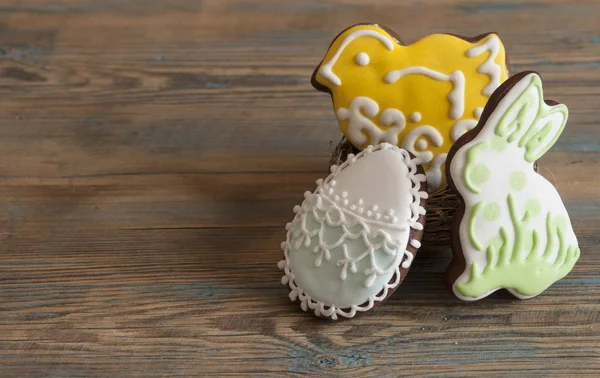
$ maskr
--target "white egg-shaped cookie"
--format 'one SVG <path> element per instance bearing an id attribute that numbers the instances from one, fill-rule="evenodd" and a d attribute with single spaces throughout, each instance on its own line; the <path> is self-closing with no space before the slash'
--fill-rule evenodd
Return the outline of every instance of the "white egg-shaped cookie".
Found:
<path id="1" fill-rule="evenodd" d="M 421 167 L 415 164 L 415 159 L 407 150 L 385 143 L 374 147 L 370 146 L 355 156 L 350 154 L 343 164 L 331 167 L 331 174 L 324 180 L 317 180 L 317 187 L 314 192 L 305 191 L 305 198 L 302 204 L 294 207 L 295 217 L 286 227 L 287 231 L 286 241 L 281 244 L 285 257 L 278 265 L 284 272 L 282 283 L 289 286 L 291 300 L 299 300 L 304 311 L 312 310 L 316 315 L 336 319 L 340 316 L 353 317 L 358 311 L 366 311 L 389 296 L 403 280 L 419 247 L 423 227 L 427 194 L 426 179 Z"/>

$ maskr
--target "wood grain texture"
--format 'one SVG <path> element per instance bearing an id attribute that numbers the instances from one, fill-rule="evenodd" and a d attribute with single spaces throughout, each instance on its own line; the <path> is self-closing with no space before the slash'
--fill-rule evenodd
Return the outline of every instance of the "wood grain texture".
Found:
<path id="1" fill-rule="evenodd" d="M 600 128 L 600 3 L 596 0 L 467 1 L 318 0 L 302 1 L 178 0 L 2 0 L 0 12 L 0 377 L 160 376 L 380 376 L 415 375 L 444 376 L 520 376 L 531 375 L 598 376 L 600 372 Z M 434 31 L 471 35 L 494 30 L 502 35 L 514 71 L 537 70 L 544 79 L 546 96 L 569 105 L 571 119 L 560 141 L 542 160 L 542 173 L 556 184 L 571 214 L 583 254 L 573 272 L 538 298 L 521 302 L 502 292 L 474 304 L 455 299 L 443 286 L 443 273 L 452 253 L 443 249 L 421 252 L 405 282 L 386 304 L 355 319 L 334 323 L 313 318 L 288 299 L 277 269 L 284 224 L 293 217 L 292 208 L 326 171 L 332 147 L 340 137 L 328 96 L 313 90 L 309 83 L 310 75 L 334 36 L 345 27 L 365 20 L 393 27 L 408 43 Z"/>

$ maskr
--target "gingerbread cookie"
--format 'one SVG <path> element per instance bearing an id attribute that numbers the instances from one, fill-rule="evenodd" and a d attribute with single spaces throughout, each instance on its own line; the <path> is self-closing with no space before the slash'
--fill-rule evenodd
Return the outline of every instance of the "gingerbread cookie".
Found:
<path id="1" fill-rule="evenodd" d="M 456 296 L 464 300 L 477 300 L 503 288 L 519 298 L 526 299 L 537 295 L 570 272 L 579 256 L 580 250 L 567 212 L 559 194 L 553 185 L 534 170 L 534 164 L 555 142 L 563 130 L 568 116 L 567 106 L 544 100 L 540 76 L 533 72 L 526 72 L 511 77 L 492 95 L 476 128 L 464 135 L 452 148 L 449 154 L 447 170 L 450 185 L 463 201 L 454 219 L 453 250 L 454 258 L 448 270 L 448 280 Z"/>
<path id="2" fill-rule="evenodd" d="M 475 126 L 490 95 L 508 76 L 508 72 L 504 47 L 497 34 L 487 34 L 470 39 L 446 34 L 430 35 L 410 45 L 404 45 L 392 34 L 380 26 L 363 24 L 354 26 L 344 31 L 334 40 L 321 63 L 313 74 L 312 83 L 318 89 L 331 94 L 340 127 L 348 140 L 359 149 L 382 142 L 386 142 L 403 147 L 418 157 L 426 169 L 428 187 L 431 193 L 445 184 L 443 167 L 449 147 L 464 133 Z"/>
<path id="3" fill-rule="evenodd" d="M 424 171 L 415 164 L 415 158 L 408 151 L 386 143 L 375 147 L 369 146 L 355 156 L 351 154 L 343 164 L 331 167 L 331 174 L 324 180 L 317 180 L 317 189 L 313 192 L 305 191 L 303 204 L 294 207 L 295 217 L 286 227 L 287 236 L 282 245 L 285 258 L 277 264 L 284 272 L 282 283 L 289 286 L 291 300 L 300 300 L 303 311 L 313 310 L 316 315 L 336 319 L 340 316 L 353 317 L 357 312 L 366 311 L 389 296 L 403 280 L 419 247 L 424 221 L 427 192 Z"/>

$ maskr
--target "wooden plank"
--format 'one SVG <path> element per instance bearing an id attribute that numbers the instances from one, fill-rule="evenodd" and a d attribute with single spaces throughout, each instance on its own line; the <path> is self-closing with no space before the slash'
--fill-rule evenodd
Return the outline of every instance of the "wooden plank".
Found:
<path id="1" fill-rule="evenodd" d="M 204 173 L 202 164 L 192 167 L 170 167 L 163 170 L 158 167 L 146 166 L 139 171 L 53 177 L 20 176 L 0 178 L 0 206 L 4 206 L 5 212 L 0 221 L 13 230 L 35 227 L 47 229 L 86 226 L 92 228 L 156 228 L 260 226 L 281 227 L 293 217 L 292 207 L 302 201 L 304 191 L 314 189 L 316 179 L 326 176 L 327 156 L 312 164 L 298 163 L 296 159 L 262 158 L 261 172 L 251 172 L 252 159 L 241 159 L 237 167 L 234 159 L 221 158 L 213 167 L 214 160 L 207 161 Z M 540 163 L 541 171 L 560 191 L 575 222 L 587 220 L 594 223 L 594 212 L 600 210 L 600 182 L 592 173 L 600 163 L 600 153 L 553 152 L 545 156 Z M 237 172 L 216 172 L 224 163 L 242 170 Z M 119 161 L 113 161 L 106 171 L 123 169 Z"/>
<path id="2" fill-rule="evenodd" d="M 282 256 L 277 247 L 284 231 L 278 228 L 248 227 L 229 229 L 87 231 L 76 229 L 55 238 L 26 232 L 12 235 L 2 258 L 2 310 L 6 315 L 0 325 L 1 352 L 5 366 L 42 360 L 47 373 L 61 372 L 61 365 L 68 361 L 70 368 L 104 368 L 143 373 L 151 361 L 153 371 L 167 373 L 177 365 L 177 374 L 226 372 L 249 373 L 292 371 L 310 371 L 326 375 L 332 372 L 387 371 L 409 370 L 443 376 L 448 374 L 448 367 L 458 365 L 463 373 L 479 373 L 500 369 L 504 372 L 542 369 L 576 372 L 591 371 L 597 351 L 597 335 L 593 333 L 600 315 L 590 298 L 598 295 L 600 256 L 587 252 L 570 276 L 554 286 L 544 295 L 529 301 L 520 301 L 501 293 L 476 304 L 460 302 L 444 288 L 442 276 L 451 254 L 448 250 L 431 251 L 418 261 L 400 291 L 373 314 L 338 323 L 314 319 L 288 300 L 285 287 L 277 284 L 280 274 L 274 263 Z M 590 250 L 600 242 L 599 235 L 581 231 L 582 250 Z M 546 360 L 560 357 L 562 363 L 548 367 Z"/>
<path id="3" fill-rule="evenodd" d="M 595 0 L 571 2 L 552 0 L 517 1 L 443 0 L 402 1 L 316 0 L 303 1 L 71 0 L 4 0 L 0 6 L 0 273 L 0 376 L 261 376 L 391 376 L 406 375 L 453 376 L 598 375 L 600 371 L 600 255 L 595 252 L 600 241 L 599 117 L 600 59 L 599 3 Z M 275 263 L 283 257 L 279 247 L 292 208 L 325 172 L 331 151 L 340 136 L 328 96 L 313 90 L 308 79 L 334 36 L 350 24 L 371 21 L 392 27 L 409 43 L 435 31 L 472 35 L 494 30 L 503 37 L 514 71 L 537 70 L 544 79 L 546 96 L 569 105 L 570 123 L 554 148 L 541 160 L 541 173 L 557 186 L 573 219 L 583 255 L 571 274 L 537 298 L 521 302 L 503 292 L 476 303 L 459 302 L 444 288 L 443 277 L 451 252 L 445 248 L 423 250 L 401 288 L 386 304 L 370 314 L 335 323 L 316 319 L 288 300 Z"/>

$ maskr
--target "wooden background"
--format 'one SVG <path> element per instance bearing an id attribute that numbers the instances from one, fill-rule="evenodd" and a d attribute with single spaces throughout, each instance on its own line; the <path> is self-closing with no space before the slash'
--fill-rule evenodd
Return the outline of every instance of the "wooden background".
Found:
<path id="1" fill-rule="evenodd" d="M 441 376 L 600 375 L 600 108 L 600 2 L 596 0 L 468 1 L 265 0 L 257 1 L 191 0 L 1 0 L 0 5 L 0 377 L 249 375 L 390 376 L 403 374 Z M 334 323 L 316 319 L 289 301 L 276 264 L 283 256 L 278 246 L 284 237 L 284 224 L 293 217 L 292 208 L 326 171 L 332 146 L 340 137 L 328 96 L 312 89 L 308 79 L 334 36 L 346 26 L 363 21 L 382 23 L 396 30 L 407 42 L 437 31 L 473 35 L 489 31 L 500 32 L 510 56 L 513 71 L 538 70 L 544 79 L 547 97 L 569 104 L 571 119 L 560 141 L 542 160 L 542 173 L 556 184 L 571 214 L 583 254 L 573 272 L 538 298 L 522 302 L 502 292 L 474 304 L 455 299 L 444 287 L 443 273 L 451 255 L 447 249 L 424 250 L 403 285 L 385 305 L 356 319 Z"/>

